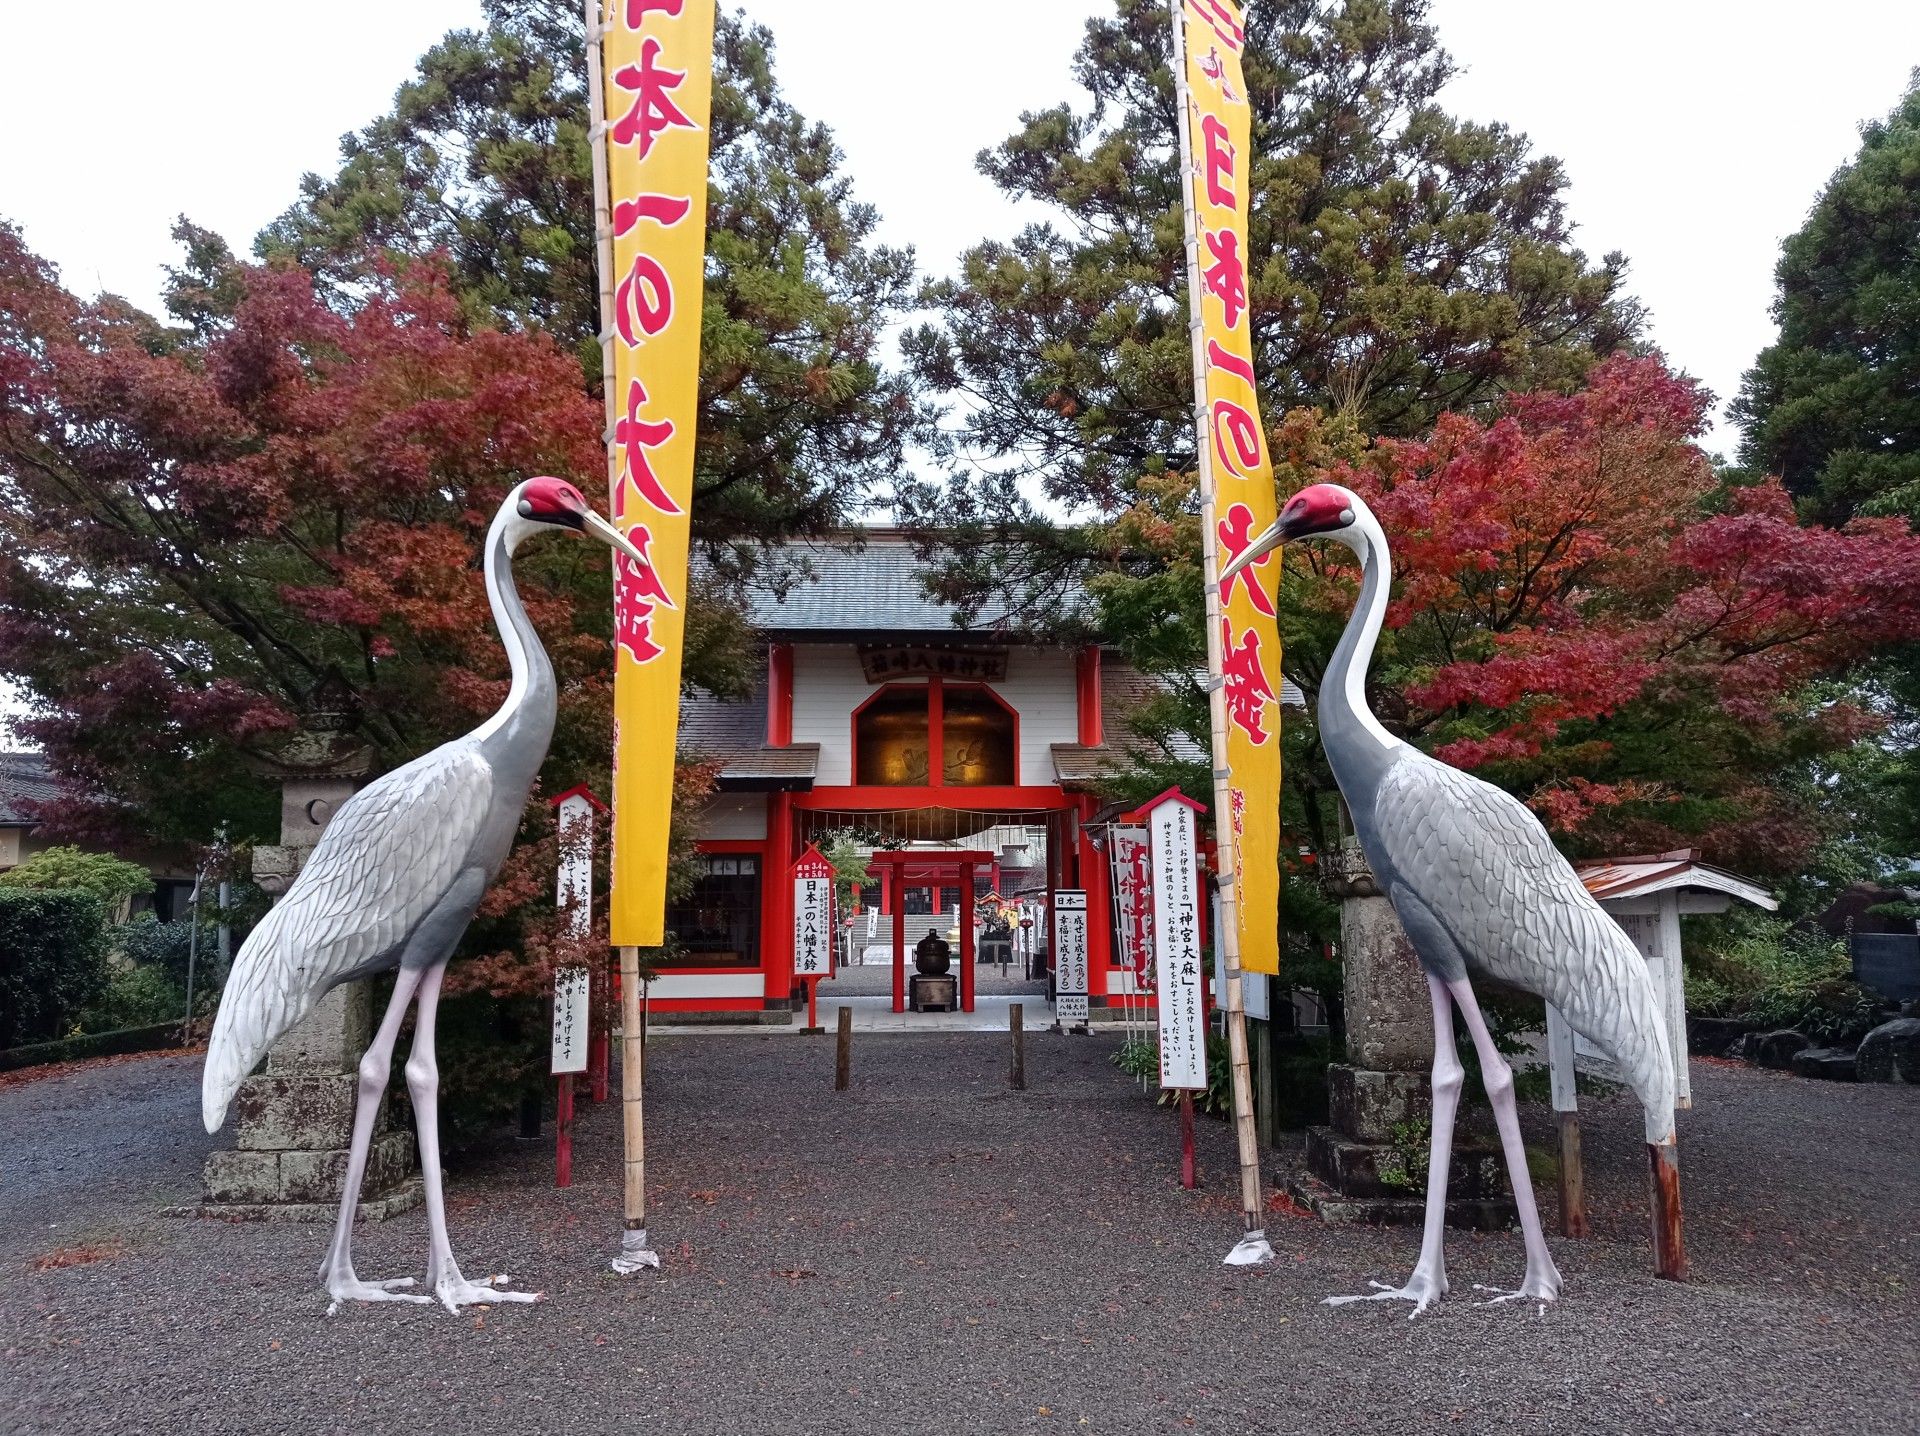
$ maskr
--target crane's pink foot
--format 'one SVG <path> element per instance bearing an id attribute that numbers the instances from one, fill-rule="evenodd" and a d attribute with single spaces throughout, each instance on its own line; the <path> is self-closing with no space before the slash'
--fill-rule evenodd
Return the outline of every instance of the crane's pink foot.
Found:
<path id="1" fill-rule="evenodd" d="M 1408 1319 L 1415 1318 L 1446 1295 L 1449 1287 L 1443 1274 L 1438 1275 L 1417 1267 L 1406 1285 L 1397 1288 L 1375 1281 L 1368 1284 L 1376 1289 L 1368 1294 L 1332 1296 L 1324 1299 L 1324 1305 L 1339 1306 L 1359 1302 L 1406 1300 L 1414 1305 Z"/>
<path id="2" fill-rule="evenodd" d="M 335 1314 L 342 1302 L 405 1302 L 423 1304 L 430 1302 L 430 1296 L 409 1291 L 415 1284 L 414 1278 L 406 1277 L 373 1282 L 360 1281 L 349 1269 L 341 1273 L 328 1273 L 326 1289 L 330 1299 L 328 1315 Z"/>
<path id="3" fill-rule="evenodd" d="M 529 1303 L 544 1300 L 544 1293 L 510 1290 L 503 1285 L 510 1279 L 506 1274 L 489 1277 L 478 1283 L 467 1281 L 450 1262 L 448 1270 L 434 1281 L 434 1294 L 450 1312 L 458 1312 L 463 1305 L 516 1302 Z"/>

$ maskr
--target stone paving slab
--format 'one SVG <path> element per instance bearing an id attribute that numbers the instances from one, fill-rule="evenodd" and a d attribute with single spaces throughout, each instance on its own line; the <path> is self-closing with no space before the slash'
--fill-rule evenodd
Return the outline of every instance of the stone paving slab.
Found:
<path id="1" fill-rule="evenodd" d="M 664 1270 L 635 1280 L 606 1275 L 619 1230 L 619 1114 L 614 1104 L 586 1108 L 577 1128 L 576 1186 L 553 1190 L 550 1149 L 508 1145 L 449 1172 L 453 1242 L 471 1274 L 504 1270 L 549 1292 L 547 1304 L 448 1314 L 436 1307 L 359 1307 L 329 1319 L 315 1277 L 325 1239 L 319 1228 L 161 1218 L 163 1205 L 192 1199 L 210 1139 L 197 1128 L 197 1062 L 163 1056 L 0 1090 L 0 1432 L 556 1432 L 759 1433 L 1245 1432 L 1914 1433 L 1920 1376 L 1920 1090 L 1836 1085 L 1701 1063 L 1681 1126 L 1694 1283 L 1676 1287 L 1649 1276 L 1638 1113 L 1619 1098 L 1588 1105 L 1585 1128 L 1593 1239 L 1554 1242 L 1567 1298 L 1548 1310 L 1475 1304 L 1472 1283 L 1512 1283 L 1523 1262 L 1516 1234 L 1450 1233 L 1451 1300 L 1414 1323 L 1395 1305 L 1329 1309 L 1318 1298 L 1406 1274 L 1416 1237 L 1402 1230 L 1334 1229 L 1275 1210 L 1276 1266 L 1229 1271 L 1219 1262 L 1238 1232 L 1227 1125 L 1201 1124 L 1202 1191 L 1178 1188 L 1176 1123 L 1108 1063 L 1115 1038 L 1028 1034 L 1029 1091 L 1007 1091 L 1001 1035 L 861 1035 L 850 1092 L 832 1093 L 832 1043 L 761 1033 L 726 1039 L 659 1037 L 650 1048 L 652 1233 Z M 425 1216 L 418 1210 L 360 1231 L 359 1270 L 370 1279 L 424 1270 Z M 1545 1107 L 1524 1114 L 1530 1142 L 1551 1143 Z M 1277 1188 L 1299 1157 L 1292 1145 L 1268 1162 Z"/>

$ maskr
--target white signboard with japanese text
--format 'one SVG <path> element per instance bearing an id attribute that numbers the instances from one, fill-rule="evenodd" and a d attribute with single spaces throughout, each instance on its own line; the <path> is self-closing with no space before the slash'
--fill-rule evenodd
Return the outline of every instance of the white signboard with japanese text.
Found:
<path id="1" fill-rule="evenodd" d="M 555 972 L 550 1071 L 556 1075 L 587 1071 L 590 1025 L 590 978 L 588 969 L 583 967 L 566 967 Z"/>
<path id="2" fill-rule="evenodd" d="M 1199 872 L 1194 808 L 1186 801 L 1173 796 L 1158 803 L 1148 815 L 1153 881 L 1153 929 L 1162 1088 L 1204 1090 L 1207 1085 L 1204 987 L 1206 976 L 1201 953 L 1201 906 L 1205 899 Z"/>
<path id="3" fill-rule="evenodd" d="M 1089 1019 L 1088 987 L 1089 977 L 1087 896 L 1085 890 L 1063 890 L 1055 892 L 1054 925 L 1056 992 L 1056 1016 L 1061 1025 L 1085 1025 Z"/>
<path id="4" fill-rule="evenodd" d="M 834 871 L 831 864 L 810 845 L 794 868 L 793 908 L 794 922 L 793 972 L 797 978 L 824 978 L 830 974 L 832 965 L 832 912 Z"/>

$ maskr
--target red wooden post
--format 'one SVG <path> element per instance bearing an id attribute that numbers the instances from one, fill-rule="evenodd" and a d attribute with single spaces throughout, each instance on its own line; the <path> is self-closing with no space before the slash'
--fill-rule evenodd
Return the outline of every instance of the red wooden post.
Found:
<path id="1" fill-rule="evenodd" d="M 596 1017 L 590 1039 L 588 1059 L 589 1067 L 589 1097 L 593 1103 L 607 1101 L 610 1064 L 610 1033 L 612 1008 L 608 997 L 613 989 L 614 969 L 617 965 L 617 958 L 611 958 L 608 969 L 601 974 L 601 980 L 593 985 L 592 991 L 599 997 L 592 1007 Z"/>
<path id="2" fill-rule="evenodd" d="M 1655 1276 L 1674 1281 L 1687 1281 L 1689 1264 L 1685 1248 L 1676 1143 L 1671 1140 L 1661 1144 L 1649 1144 L 1651 1212 Z"/>
<path id="3" fill-rule="evenodd" d="M 972 1013 L 975 1009 L 975 966 L 976 946 L 974 928 L 975 907 L 973 865 L 963 861 L 959 866 L 960 892 L 959 917 L 961 953 L 960 988 L 960 1005 L 963 1012 Z"/>
<path id="4" fill-rule="evenodd" d="M 903 1013 L 906 1007 L 905 946 L 904 880 L 895 884 L 895 901 L 893 911 L 893 975 L 892 1010 L 896 1013 Z"/>
<path id="5" fill-rule="evenodd" d="M 819 983 L 821 979 L 817 976 L 812 976 L 807 981 L 807 1001 L 808 1005 L 807 1026 L 810 1031 L 820 1030 L 817 1018 L 817 995 Z"/>
<path id="6" fill-rule="evenodd" d="M 1179 1102 L 1182 1150 L 1181 1165 L 1181 1181 L 1184 1188 L 1191 1190 L 1197 1188 L 1198 1181 L 1192 1094 L 1191 1090 L 1182 1090 Z"/>
<path id="7" fill-rule="evenodd" d="M 558 1076 L 556 1124 L 557 1128 L 556 1163 L 556 1188 L 570 1187 L 572 1172 L 572 1132 L 574 1117 L 574 1073 L 564 1073 Z"/>

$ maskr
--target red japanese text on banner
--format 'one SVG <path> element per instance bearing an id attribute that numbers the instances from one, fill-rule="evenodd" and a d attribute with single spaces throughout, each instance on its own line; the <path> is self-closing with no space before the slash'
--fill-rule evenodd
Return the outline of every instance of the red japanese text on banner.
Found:
<path id="1" fill-rule="evenodd" d="M 1247 229 L 1253 162 L 1250 113 L 1241 65 L 1245 38 L 1240 8 L 1230 0 L 1181 0 L 1191 110 L 1188 128 L 1200 287 L 1205 418 L 1214 502 L 1216 567 L 1223 567 L 1276 518 L 1272 468 L 1256 395 L 1248 304 Z M 1220 594 L 1221 680 L 1224 688 L 1229 785 L 1224 812 L 1217 814 L 1218 840 L 1233 845 L 1240 964 L 1250 972 L 1278 972 L 1280 729 L 1281 652 L 1273 602 L 1281 563 L 1276 552 L 1242 570 Z"/>
<path id="2" fill-rule="evenodd" d="M 715 0 L 606 0 L 601 50 L 609 208 L 613 255 L 611 331 L 610 506 L 616 524 L 646 557 L 644 564 L 621 556 L 616 568 L 615 751 L 610 936 L 615 945 L 652 946 L 662 941 L 686 598 L 703 288 Z"/>

